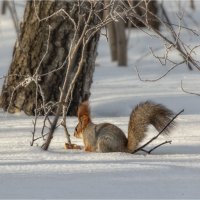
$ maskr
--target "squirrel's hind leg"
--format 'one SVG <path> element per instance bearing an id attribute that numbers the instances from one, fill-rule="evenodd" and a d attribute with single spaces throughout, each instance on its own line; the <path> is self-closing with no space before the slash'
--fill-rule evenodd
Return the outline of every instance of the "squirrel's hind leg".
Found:
<path id="1" fill-rule="evenodd" d="M 108 152 L 112 152 L 113 151 L 111 147 L 111 142 L 109 137 L 103 136 L 104 137 L 100 137 L 97 142 L 97 152 L 104 152 L 102 153 Z"/>
<path id="2" fill-rule="evenodd" d="M 107 152 L 124 152 L 127 150 L 124 147 L 124 145 L 120 145 L 119 143 L 116 143 L 112 140 L 114 139 L 108 136 L 101 136 L 103 137 L 99 137 L 97 143 L 97 151 L 100 152 L 106 153 Z"/>

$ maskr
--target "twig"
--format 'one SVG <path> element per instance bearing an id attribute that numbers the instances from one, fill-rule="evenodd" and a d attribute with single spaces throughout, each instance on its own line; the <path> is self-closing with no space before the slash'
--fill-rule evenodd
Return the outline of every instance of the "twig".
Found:
<path id="1" fill-rule="evenodd" d="M 181 47 L 181 49 L 177 47 L 177 46 L 174 42 L 169 39 L 163 34 L 159 31 L 148 25 L 145 20 L 142 19 L 138 14 L 133 12 L 134 13 L 132 13 L 134 17 L 142 23 L 150 30 L 151 30 L 159 37 L 170 45 L 172 45 L 173 48 L 177 50 L 186 61 L 186 62 L 190 62 L 190 64 L 192 64 L 196 69 L 200 71 L 200 66 L 196 63 L 198 62 L 195 62 L 188 52 L 183 50 Z"/>
<path id="2" fill-rule="evenodd" d="M 140 81 L 147 82 L 155 82 L 163 78 L 164 77 L 174 69 L 178 66 L 186 62 L 184 61 L 183 61 L 179 63 L 170 68 L 168 71 L 159 77 L 155 79 L 142 79 L 138 70 L 137 66 L 135 66 L 138 77 L 140 80 Z"/>
<path id="3" fill-rule="evenodd" d="M 68 143 L 69 144 L 71 144 L 70 134 L 69 133 L 66 125 L 66 121 L 62 121 L 61 124 L 63 126 L 65 133 Z"/>
<path id="4" fill-rule="evenodd" d="M 134 154 L 142 149 L 144 149 L 144 147 L 145 147 L 151 143 L 159 137 L 171 123 L 183 112 L 184 112 L 184 109 L 182 110 L 173 117 L 167 124 L 158 134 L 143 145 L 132 152 L 132 154 Z M 170 143 L 166 141 L 167 142 L 165 142 L 161 144 L 156 147 L 157 148 L 162 145 L 166 143 Z"/>
<path id="5" fill-rule="evenodd" d="M 188 94 L 197 95 L 195 96 L 200 96 L 200 94 L 198 93 L 190 92 L 184 89 L 183 86 L 183 81 L 181 79 L 181 87 L 182 91 Z"/>
<path id="6" fill-rule="evenodd" d="M 163 6 L 163 4 L 160 5 L 160 6 L 163 14 L 166 20 L 170 26 L 169 25 L 166 27 L 169 27 L 171 31 L 173 37 L 175 41 L 175 43 L 177 47 L 177 49 L 182 51 L 182 50 L 181 46 L 179 42 L 179 39 L 180 31 L 177 35 L 175 32 L 173 28 L 173 26 L 171 26 L 171 22 Z M 187 62 L 188 66 L 189 69 L 192 70 L 192 66 L 191 66 L 190 62 Z M 185 60 L 187 59 L 181 54 L 181 57 Z M 182 26 L 179 26 L 179 30 L 181 27 Z"/>
<path id="7" fill-rule="evenodd" d="M 171 141 L 166 141 L 158 145 L 157 145 L 148 151 L 147 152 L 148 154 L 152 154 L 150 153 L 159 147 L 162 146 L 166 144 L 171 144 L 172 141 L 170 140 Z"/>

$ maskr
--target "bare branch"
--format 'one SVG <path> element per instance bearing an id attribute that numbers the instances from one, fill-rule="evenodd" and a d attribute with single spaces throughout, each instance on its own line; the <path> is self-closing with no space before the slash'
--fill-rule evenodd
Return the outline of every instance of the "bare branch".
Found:
<path id="1" fill-rule="evenodd" d="M 165 145 L 166 144 L 171 144 L 172 143 L 171 139 L 170 141 L 166 141 L 154 147 L 148 151 L 147 152 L 148 154 L 152 154 L 150 153 L 153 152 L 153 151 L 161 146 Z"/>
<path id="2" fill-rule="evenodd" d="M 184 89 L 183 85 L 183 81 L 181 79 L 181 87 L 182 91 L 188 94 L 197 95 L 195 96 L 200 96 L 200 93 L 198 93 L 190 92 L 185 89 Z"/>
<path id="3" fill-rule="evenodd" d="M 172 67 L 165 73 L 159 77 L 155 79 L 142 79 L 138 70 L 137 66 L 135 66 L 138 77 L 141 81 L 146 82 L 155 82 L 161 80 L 163 78 L 173 70 L 180 65 L 186 62 L 184 61 L 181 62 L 177 64 L 176 64 Z"/>
<path id="4" fill-rule="evenodd" d="M 175 41 L 175 43 L 177 47 L 178 50 L 181 51 L 182 51 L 181 44 L 180 46 L 179 39 L 181 30 L 181 26 L 180 22 L 183 17 L 182 15 L 180 18 L 179 23 L 179 27 L 178 34 L 176 34 L 173 28 L 173 26 L 171 26 L 171 22 L 163 6 L 163 4 L 161 4 L 161 7 L 160 5 L 163 14 L 167 21 L 169 25 L 166 27 L 169 27 L 171 31 L 173 37 Z M 188 67 L 191 71 L 192 69 L 192 67 L 190 63 L 188 62 L 187 61 Z M 186 58 L 181 54 L 182 58 L 184 58 L 186 60 L 188 59 Z"/>

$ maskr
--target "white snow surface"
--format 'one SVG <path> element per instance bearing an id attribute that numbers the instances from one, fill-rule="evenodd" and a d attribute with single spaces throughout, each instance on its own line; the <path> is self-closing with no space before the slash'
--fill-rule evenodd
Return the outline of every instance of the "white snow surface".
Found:
<path id="1" fill-rule="evenodd" d="M 133 155 L 125 153 L 89 153 L 82 150 L 64 150 L 65 135 L 62 128 L 57 129 L 48 152 L 41 150 L 39 141 L 31 148 L 30 143 L 33 129 L 32 118 L 25 115 L 23 113 L 12 115 L 0 111 L 0 199 L 200 199 L 200 186 L 200 117 L 199 96 L 187 94 L 181 90 L 181 80 L 183 80 L 184 89 L 194 92 L 200 92 L 200 75 L 197 70 L 189 71 L 185 65 L 181 65 L 158 82 L 141 82 L 138 78 L 135 68 L 137 64 L 141 77 L 145 79 L 154 79 L 165 73 L 171 66 L 163 66 L 150 55 L 145 55 L 149 51 L 149 47 L 156 48 L 160 46 L 156 39 L 149 36 L 143 32 L 134 30 L 130 33 L 129 44 L 129 62 L 128 67 L 118 67 L 116 63 L 111 63 L 109 49 L 106 39 L 102 35 L 98 48 L 98 54 L 91 92 L 90 105 L 91 103 L 92 118 L 95 123 L 108 122 L 115 124 L 127 133 L 129 115 L 135 105 L 142 101 L 151 100 L 165 105 L 176 113 L 184 108 L 185 112 L 176 119 L 177 125 L 170 135 L 159 137 L 149 148 L 167 140 L 172 140 L 172 144 L 168 144 L 157 149 L 149 155 L 140 152 Z M 16 36 L 12 22 L 8 14 L 0 17 L 0 76 L 6 75 L 12 55 L 12 50 Z M 77 123 L 77 117 L 68 117 L 68 126 L 71 137 L 73 143 L 83 145 L 82 141 L 73 137 L 73 130 Z M 195 39 L 189 36 L 187 31 L 182 30 L 184 39 L 192 46 L 199 45 L 199 37 Z M 157 133 L 151 126 L 148 131 L 148 135 L 144 142 L 148 140 Z M 171 52 L 175 60 L 181 59 L 176 52 Z M 188 11 L 198 17 L 198 10 Z M 176 10 L 170 9 L 174 17 Z M 187 23 L 194 25 L 187 17 Z M 199 56 L 199 49 L 197 48 L 197 59 Z M 0 79 L 0 85 L 4 84 L 2 79 Z M 136 61 L 143 56 L 141 62 Z M 161 53 L 162 49 L 156 52 Z"/>

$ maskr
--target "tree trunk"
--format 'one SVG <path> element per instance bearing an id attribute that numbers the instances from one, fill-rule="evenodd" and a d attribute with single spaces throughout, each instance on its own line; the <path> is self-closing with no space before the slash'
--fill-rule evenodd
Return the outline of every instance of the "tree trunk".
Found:
<path id="1" fill-rule="evenodd" d="M 53 104 L 59 101 L 60 92 L 59 88 L 62 86 L 67 68 L 68 56 L 70 45 L 75 33 L 74 25 L 67 15 L 63 12 L 57 12 L 61 9 L 67 12 L 77 25 L 79 19 L 88 13 L 89 6 L 88 2 L 81 2 L 81 10 L 78 6 L 79 1 L 27 1 L 25 10 L 23 23 L 21 25 L 21 34 L 19 39 L 16 43 L 14 48 L 13 57 L 9 70 L 7 79 L 5 79 L 1 94 L 0 105 L 5 111 L 12 113 L 23 111 L 29 115 L 35 115 L 35 108 L 40 108 L 40 114 L 44 113 L 42 105 Z M 73 91 L 73 97 L 68 112 L 69 115 L 76 115 L 76 109 L 81 101 L 86 100 L 90 97 L 90 88 L 92 81 L 92 76 L 94 71 L 97 45 L 99 38 L 99 31 L 92 37 L 86 49 L 84 63 L 80 75 Z M 79 63 L 82 45 L 80 47 L 80 51 L 78 51 L 72 70 L 70 72 L 68 80 L 69 85 L 77 69 L 77 64 Z M 96 24 L 99 18 L 93 15 L 93 20 L 90 20 L 91 26 Z M 77 31 L 77 38 L 80 34 L 84 27 L 84 23 L 82 23 Z M 37 13 L 40 19 L 48 18 L 44 20 L 39 20 L 36 14 Z M 56 12 L 52 17 L 47 17 Z M 42 92 L 39 92 L 41 88 Z"/>
<path id="2" fill-rule="evenodd" d="M 115 22 L 113 21 L 106 25 L 106 27 L 108 31 L 108 39 L 110 50 L 111 56 L 111 60 L 113 61 L 117 61 L 117 39 L 115 26 Z M 110 11 L 110 0 L 104 0 L 104 4 L 105 8 L 104 15 L 105 19 L 108 15 L 109 17 Z"/>
<path id="3" fill-rule="evenodd" d="M 112 61 L 117 61 L 118 57 L 117 59 L 117 41 L 115 27 L 115 22 L 111 22 L 111 23 L 107 25 L 108 33 L 108 39 L 110 48 L 111 56 Z"/>
<path id="4" fill-rule="evenodd" d="M 123 20 L 119 19 L 120 20 L 116 23 L 115 24 L 116 35 L 117 41 L 117 55 L 118 65 L 121 66 L 127 66 L 127 42 L 125 28 L 125 24 Z"/>
<path id="5" fill-rule="evenodd" d="M 117 61 L 119 66 L 126 66 L 127 64 L 127 42 L 125 30 L 125 24 L 124 20 L 120 19 L 117 22 L 113 21 L 108 24 L 107 25 L 108 35 L 108 39 L 110 48 L 111 56 L 112 61 Z M 105 6 L 105 17 L 110 15 L 111 10 L 110 9 L 109 5 L 111 5 L 111 1 L 109 0 L 104 0 Z M 123 6 L 122 2 L 118 1 L 116 1 L 113 6 L 118 12 L 119 10 L 119 13 L 123 11 L 121 8 L 123 8 Z M 118 6 L 119 8 L 116 7 Z"/>
<path id="6" fill-rule="evenodd" d="M 191 9 L 195 10 L 195 5 L 194 0 L 190 0 L 190 5 Z"/>

